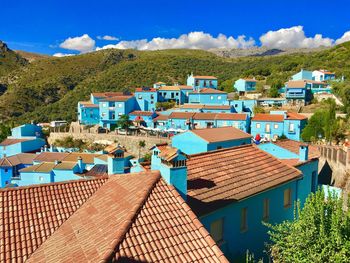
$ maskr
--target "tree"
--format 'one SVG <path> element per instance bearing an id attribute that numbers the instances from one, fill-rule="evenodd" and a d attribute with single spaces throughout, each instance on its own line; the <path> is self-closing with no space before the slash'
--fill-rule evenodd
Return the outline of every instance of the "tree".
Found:
<path id="1" fill-rule="evenodd" d="M 140 160 L 140 155 L 141 149 L 145 148 L 146 145 L 145 140 L 140 140 L 142 141 L 139 141 L 138 145 L 139 149 L 138 157 Z"/>
<path id="2" fill-rule="evenodd" d="M 279 97 L 279 90 L 283 85 L 283 83 L 279 80 L 275 81 L 274 81 L 271 86 L 269 90 L 269 96 L 273 98 L 275 98 Z"/>
<path id="3" fill-rule="evenodd" d="M 254 116 L 255 115 L 259 113 L 265 113 L 265 111 L 262 107 L 255 105 L 253 109 Z"/>
<path id="4" fill-rule="evenodd" d="M 123 129 L 127 132 L 129 128 L 132 124 L 132 122 L 129 117 L 129 115 L 125 114 L 123 115 L 121 115 L 119 119 L 117 121 L 117 126 L 121 128 L 122 129 Z"/>
<path id="5" fill-rule="evenodd" d="M 2 141 L 8 137 L 11 133 L 11 128 L 8 126 L 4 124 L 0 124 L 0 141 Z"/>
<path id="6" fill-rule="evenodd" d="M 278 225 L 265 224 L 270 228 L 269 233 L 272 243 L 268 245 L 268 251 L 274 262 L 349 262 L 350 254 L 350 215 L 343 206 L 343 200 L 337 196 L 334 192 L 329 192 L 326 200 L 324 191 L 320 190 L 309 195 L 301 211 L 299 203 L 295 212 L 295 221 L 286 221 Z"/>
<path id="7" fill-rule="evenodd" d="M 322 137 L 324 137 L 324 130 L 323 128 L 325 124 L 324 111 L 325 110 L 317 110 L 311 117 L 308 122 L 308 123 L 303 130 L 301 136 L 303 140 L 303 141 L 310 142 L 312 137 L 316 138 Z"/>

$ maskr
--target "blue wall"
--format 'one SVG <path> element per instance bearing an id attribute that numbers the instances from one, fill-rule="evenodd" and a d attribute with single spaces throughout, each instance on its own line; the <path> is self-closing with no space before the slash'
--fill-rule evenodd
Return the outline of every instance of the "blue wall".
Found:
<path id="1" fill-rule="evenodd" d="M 255 91 L 256 89 L 256 81 L 251 81 L 243 79 L 237 79 L 234 84 L 234 88 L 239 92 L 244 92 Z"/>
<path id="2" fill-rule="evenodd" d="M 293 81 L 294 80 L 301 80 L 305 79 L 307 80 L 311 80 L 313 79 L 312 75 L 312 71 L 304 70 L 302 69 L 301 71 L 295 74 L 291 77 Z"/>
<path id="3" fill-rule="evenodd" d="M 203 104 L 214 105 L 224 105 L 228 103 L 227 98 L 227 94 L 225 93 L 219 93 L 221 94 L 215 93 L 203 93 L 191 92 L 193 93 L 189 93 L 189 103 Z"/>
<path id="4" fill-rule="evenodd" d="M 208 88 L 212 88 L 217 89 L 218 85 L 218 83 L 217 79 L 203 79 L 197 78 L 195 79 L 193 75 L 189 75 L 187 79 L 187 85 L 190 86 L 194 87 L 195 89 Z"/>
<path id="5" fill-rule="evenodd" d="M 284 134 L 284 126 L 283 122 L 263 121 L 256 121 L 252 120 L 251 123 L 251 133 L 254 138 L 257 134 L 260 134 L 261 138 L 263 138 L 265 137 L 269 139 L 273 139 L 275 137 L 282 136 L 280 135 Z M 266 128 L 269 124 L 270 126 L 270 132 L 268 132 L 267 133 Z M 260 128 L 256 126 L 258 125 L 256 124 L 260 124 Z"/>

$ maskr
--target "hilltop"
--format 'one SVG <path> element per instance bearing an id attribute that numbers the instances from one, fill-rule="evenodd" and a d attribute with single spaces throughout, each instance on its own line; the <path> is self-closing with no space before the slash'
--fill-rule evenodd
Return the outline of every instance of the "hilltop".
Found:
<path id="1" fill-rule="evenodd" d="M 4 42 L 0 41 L 0 77 L 1 77 L 7 74 L 13 70 L 17 69 L 22 66 L 28 64 L 28 61 L 20 55 L 8 48 L 8 47 Z"/>
<path id="2" fill-rule="evenodd" d="M 7 50 L 5 58 L 8 62 L 3 63 L 3 58 L 0 58 L 0 85 L 5 93 L 0 96 L 0 119 L 5 120 L 15 120 L 19 122 L 32 120 L 43 121 L 58 119 L 75 120 L 77 101 L 88 99 L 90 93 L 94 91 L 105 91 L 132 90 L 136 87 L 151 85 L 157 81 L 162 81 L 170 84 L 175 82 L 184 83 L 189 73 L 215 75 L 219 78 L 220 88 L 230 92 L 234 80 L 240 77 L 255 77 L 262 82 L 269 84 L 276 80 L 287 81 L 290 76 L 301 69 L 326 68 L 333 71 L 337 74 L 350 78 L 350 43 L 345 43 L 332 48 L 308 53 L 299 53 L 275 56 L 254 56 L 234 58 L 224 58 L 207 51 L 197 50 L 171 50 L 151 51 L 121 50 L 111 49 L 74 56 L 58 58 L 54 57 L 41 57 L 30 63 L 25 59 L 11 50 Z"/>

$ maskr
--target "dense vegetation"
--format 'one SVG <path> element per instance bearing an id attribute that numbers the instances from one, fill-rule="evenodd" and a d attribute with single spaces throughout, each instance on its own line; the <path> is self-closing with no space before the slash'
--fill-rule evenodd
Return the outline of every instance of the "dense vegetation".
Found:
<path id="1" fill-rule="evenodd" d="M 288 80 L 291 75 L 301 69 L 326 68 L 336 72 L 338 76 L 343 75 L 350 79 L 350 43 L 345 43 L 331 49 L 305 54 L 295 54 L 282 56 L 258 57 L 223 58 L 209 52 L 198 50 L 173 50 L 151 51 L 121 50 L 105 50 L 72 57 L 57 58 L 53 57 L 38 59 L 29 64 L 17 62 L 16 67 L 7 66 L 2 63 L 2 58 L 0 58 L 0 72 L 6 72 L 6 76 L 0 79 L 0 86 L 5 92 L 0 98 L 0 119 L 5 120 L 14 120 L 21 122 L 33 120 L 38 121 L 47 121 L 55 119 L 65 119 L 69 121 L 76 119 L 76 106 L 78 101 L 87 99 L 92 91 L 131 90 L 138 86 L 148 86 L 157 81 L 162 81 L 170 84 L 175 82 L 184 83 L 188 74 L 192 72 L 196 74 L 214 75 L 218 77 L 221 89 L 231 91 L 233 82 L 240 77 L 256 77 L 263 84 L 273 85 L 275 87 Z M 336 87 L 339 95 L 346 99 L 350 99 L 349 92 L 343 91 L 349 89 L 349 83 L 347 82 Z M 270 95 L 277 95 L 274 87 Z"/>
<path id="2" fill-rule="evenodd" d="M 292 262 L 349 262 L 350 254 L 350 214 L 347 209 L 343 209 L 343 200 L 335 195 L 335 193 L 329 192 L 326 200 L 325 195 L 323 191 L 319 191 L 309 196 L 302 210 L 298 208 L 296 212 L 295 221 L 286 221 L 280 224 L 274 226 L 270 225 L 271 230 L 269 234 L 273 244 L 269 248 L 270 255 L 272 256 L 274 262 L 283 262 L 287 263 Z"/>

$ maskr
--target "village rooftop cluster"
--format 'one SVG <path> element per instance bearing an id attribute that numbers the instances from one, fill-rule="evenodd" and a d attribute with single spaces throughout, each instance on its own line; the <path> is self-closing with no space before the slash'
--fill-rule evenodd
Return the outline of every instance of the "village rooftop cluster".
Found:
<path id="1" fill-rule="evenodd" d="M 130 154 L 126 148 L 116 143 L 107 146 L 102 150 L 94 153 L 82 152 L 49 146 L 43 138 L 42 128 L 34 124 L 26 124 L 12 129 L 12 134 L 0 144 L 0 200 L 0 210 L 3 228 L 1 242 L 0 261 L 29 262 L 49 262 L 72 261 L 78 258 L 82 261 L 105 261 L 226 262 L 244 258 L 248 250 L 258 258 L 263 256 L 264 244 L 268 239 L 267 228 L 261 222 L 279 223 L 285 220 L 293 220 L 296 201 L 303 207 L 307 196 L 316 190 L 320 184 L 318 170 L 320 152 L 316 147 L 300 142 L 300 134 L 307 121 L 306 117 L 298 113 L 275 109 L 268 114 L 253 114 L 253 107 L 262 100 L 228 100 L 228 93 L 218 90 L 217 78 L 210 76 L 195 76 L 191 74 L 187 80 L 187 85 L 168 86 L 163 83 L 156 83 L 150 88 L 138 88 L 133 95 L 116 92 L 92 93 L 90 100 L 78 103 L 78 119 L 81 125 L 99 125 L 106 129 L 113 129 L 121 115 L 128 115 L 136 126 L 171 133 L 171 142 L 156 144 L 150 149 L 151 161 L 147 162 Z M 302 71 L 293 76 L 284 89 L 284 98 L 277 100 L 281 104 L 308 103 L 308 94 L 331 93 L 331 88 L 326 81 L 335 79 L 335 75 L 327 71 Z M 241 95 L 255 89 L 255 79 L 240 79 L 235 82 L 235 88 Z M 157 102 L 175 101 L 176 108 L 160 112 L 156 106 Z M 283 134 L 287 139 L 277 140 Z"/>

